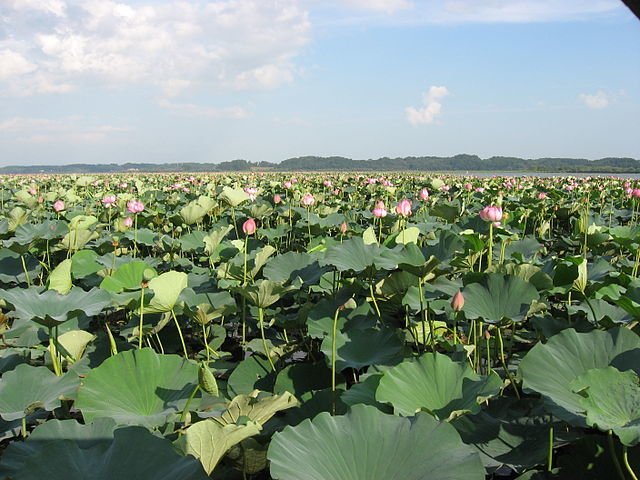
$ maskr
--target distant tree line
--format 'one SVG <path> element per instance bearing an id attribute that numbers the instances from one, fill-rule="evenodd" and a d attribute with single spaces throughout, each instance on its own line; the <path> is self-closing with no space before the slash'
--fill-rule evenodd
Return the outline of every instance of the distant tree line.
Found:
<path id="1" fill-rule="evenodd" d="M 357 171 L 361 172 L 400 171 L 418 171 L 422 172 L 439 171 L 468 172 L 532 172 L 587 173 L 640 173 L 640 159 L 611 157 L 597 160 L 570 158 L 550 158 L 528 159 L 498 156 L 482 159 L 476 155 L 461 154 L 450 157 L 425 156 L 419 157 L 401 157 L 395 158 L 383 157 L 378 159 L 358 160 L 336 156 L 329 157 L 309 156 L 290 158 L 279 163 L 263 162 L 251 162 L 241 159 L 217 163 L 197 163 L 189 162 L 156 164 L 150 163 L 45 165 L 23 166 L 8 166 L 0 168 L 0 174 L 75 173 L 181 172 L 239 172 L 262 171 Z"/>

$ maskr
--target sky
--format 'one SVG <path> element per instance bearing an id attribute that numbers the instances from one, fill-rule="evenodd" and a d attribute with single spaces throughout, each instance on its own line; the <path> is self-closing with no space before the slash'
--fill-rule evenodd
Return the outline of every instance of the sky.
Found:
<path id="1" fill-rule="evenodd" d="M 358 159 L 431 155 L 446 156 L 464 153 L 491 156 L 600 158 L 609 156 L 640 157 L 640 23 L 619 0 L 5 0 L 0 0 L 0 165 L 149 162 L 153 163 L 216 162 L 238 159 L 275 162 L 302 155 L 340 155 Z"/>

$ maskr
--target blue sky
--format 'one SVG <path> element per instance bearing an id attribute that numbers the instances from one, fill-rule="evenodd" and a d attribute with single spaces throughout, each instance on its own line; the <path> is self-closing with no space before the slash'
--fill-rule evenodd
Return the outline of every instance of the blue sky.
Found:
<path id="1" fill-rule="evenodd" d="M 617 0 L 219 0 L 215 1 L 123 0 L 1 0 L 0 5 L 0 165 L 33 164 L 153 162 L 217 162 L 235 159 L 278 161 L 298 155 L 342 155 L 356 158 L 459 154 L 573 157 L 640 156 L 640 54 L 640 22 Z"/>

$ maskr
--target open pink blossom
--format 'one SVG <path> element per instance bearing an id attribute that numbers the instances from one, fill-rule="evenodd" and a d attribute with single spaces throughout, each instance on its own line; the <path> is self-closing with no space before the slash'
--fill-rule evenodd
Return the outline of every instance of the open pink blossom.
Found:
<path id="1" fill-rule="evenodd" d="M 282 202 L 282 199 L 280 195 L 278 194 L 274 194 L 273 199 L 274 204 L 278 204 Z"/>
<path id="2" fill-rule="evenodd" d="M 377 201 L 375 205 L 373 211 L 372 209 L 372 214 L 377 218 L 382 218 L 386 217 L 388 213 L 386 209 L 383 201 Z"/>
<path id="3" fill-rule="evenodd" d="M 128 228 L 129 228 L 133 226 L 134 222 L 132 217 L 126 217 L 123 221 L 123 225 Z"/>
<path id="4" fill-rule="evenodd" d="M 110 208 L 116 203 L 117 199 L 116 195 L 112 194 L 108 195 L 107 195 L 102 199 L 102 203 L 106 208 Z"/>
<path id="5" fill-rule="evenodd" d="M 410 216 L 411 214 L 412 208 L 411 201 L 407 199 L 403 199 L 397 204 L 396 209 L 396 213 L 401 216 L 406 217 Z"/>
<path id="6" fill-rule="evenodd" d="M 244 192 L 248 195 L 250 200 L 254 202 L 257 197 L 258 189 L 253 187 L 249 187 L 244 189 Z"/>
<path id="7" fill-rule="evenodd" d="M 65 205 L 64 201 L 60 200 L 57 200 L 53 205 L 53 209 L 57 212 L 61 212 L 61 211 L 65 210 Z"/>
<path id="8" fill-rule="evenodd" d="M 136 214 L 141 212 L 144 211 L 145 206 L 141 201 L 137 200 L 131 200 L 127 202 L 127 210 L 131 213 Z"/>
<path id="9" fill-rule="evenodd" d="M 482 220 L 489 222 L 500 222 L 502 218 L 503 214 L 502 208 L 498 206 L 491 205 L 486 207 L 480 211 L 479 215 Z"/>
<path id="10" fill-rule="evenodd" d="M 427 188 L 424 188 L 420 190 L 419 194 L 419 198 L 423 201 L 427 201 L 429 198 L 429 192 Z"/>
<path id="11" fill-rule="evenodd" d="M 310 193 L 306 193 L 303 197 L 302 199 L 302 203 L 305 207 L 309 207 L 315 204 L 315 200 L 314 196 Z"/>

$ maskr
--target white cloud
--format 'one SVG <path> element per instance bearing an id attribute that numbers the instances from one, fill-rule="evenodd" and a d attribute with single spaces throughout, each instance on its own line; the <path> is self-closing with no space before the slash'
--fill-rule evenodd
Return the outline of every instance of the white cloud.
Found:
<path id="1" fill-rule="evenodd" d="M 599 91 L 594 94 L 587 94 L 583 93 L 579 95 L 579 99 L 590 109 L 603 109 L 609 106 L 612 99 L 610 95 L 600 89 Z"/>
<path id="2" fill-rule="evenodd" d="M 293 81 L 297 73 L 294 61 L 309 40 L 311 28 L 307 12 L 298 6 L 297 0 L 222 0 L 203 2 L 187 2 L 176 0 L 164 0 L 142 4 L 128 0 L 45 0 L 12 0 L 7 7 L 0 7 L 3 21 L 12 27 L 12 37 L 0 35 L 0 50 L 8 49 L 13 45 L 20 45 L 19 54 L 30 69 L 22 68 L 7 89 L 13 94 L 22 92 L 37 93 L 56 91 L 65 91 L 84 82 L 102 86 L 152 85 L 170 96 L 179 94 L 188 88 L 269 89 Z M 35 15 L 44 11 L 52 14 L 34 23 Z M 45 84 L 50 88 L 38 88 L 36 83 Z M 39 81 L 34 74 L 36 70 L 40 76 Z"/>
<path id="3" fill-rule="evenodd" d="M 8 79 L 12 77 L 19 76 L 32 72 L 37 69 L 36 65 L 28 61 L 24 56 L 17 52 L 7 49 L 0 50 L 0 81 Z"/>
<path id="4" fill-rule="evenodd" d="M 428 91 L 423 94 L 423 106 L 417 108 L 413 107 L 407 107 L 405 111 L 407 119 L 411 125 L 415 126 L 421 124 L 429 124 L 434 123 L 441 112 L 442 106 L 439 100 L 448 95 L 449 93 L 447 88 L 443 86 L 431 86 Z"/>
<path id="5" fill-rule="evenodd" d="M 11 136 L 12 140 L 20 142 L 39 143 L 93 143 L 102 141 L 114 133 L 128 132 L 130 128 L 107 125 L 90 125 L 88 120 L 84 117 L 72 116 L 58 119 L 15 117 L 0 122 L 0 136 L 4 134 Z"/>
<path id="6" fill-rule="evenodd" d="M 397 11 L 408 9 L 413 6 L 413 2 L 406 0 L 343 0 L 346 6 L 364 10 L 369 10 L 388 13 L 393 13 Z"/>
<path id="7" fill-rule="evenodd" d="M 158 102 L 160 107 L 167 109 L 177 114 L 193 117 L 227 118 L 238 119 L 248 118 L 251 115 L 249 111 L 242 107 L 236 106 L 217 108 L 204 106 L 188 103 L 176 103 L 163 99 Z"/>

